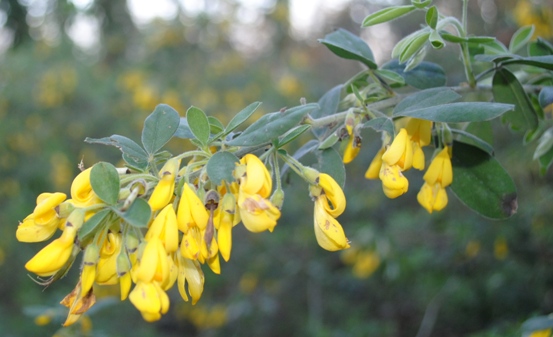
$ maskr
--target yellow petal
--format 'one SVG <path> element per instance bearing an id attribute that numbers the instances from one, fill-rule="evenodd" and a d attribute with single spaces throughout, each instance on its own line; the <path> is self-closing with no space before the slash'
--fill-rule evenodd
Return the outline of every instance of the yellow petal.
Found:
<path id="1" fill-rule="evenodd" d="M 152 282 L 158 273 L 158 269 L 167 269 L 168 272 L 168 268 L 164 268 L 161 264 L 166 263 L 165 258 L 161 259 L 160 260 L 160 256 L 166 255 L 164 250 L 163 245 L 160 239 L 155 237 L 150 239 L 147 243 L 145 247 L 141 258 L 137 275 L 137 280 L 144 282 Z"/>
<path id="2" fill-rule="evenodd" d="M 161 302 L 158 294 L 158 290 L 155 285 L 151 282 L 145 282 L 139 281 L 129 295 L 129 299 L 134 306 L 142 313 L 160 314 L 161 308 Z"/>
<path id="3" fill-rule="evenodd" d="M 159 210 L 166 206 L 171 200 L 173 196 L 175 184 L 175 180 L 180 162 L 181 161 L 174 158 L 170 158 L 164 165 L 159 172 L 159 176 L 160 180 L 154 189 L 152 193 L 148 202 L 153 211 Z"/>
<path id="4" fill-rule="evenodd" d="M 176 213 L 173 208 L 172 204 L 167 204 L 154 219 L 144 238 L 148 240 L 152 237 L 158 237 L 163 242 L 166 252 L 170 254 L 178 249 L 178 230 Z"/>
<path id="5" fill-rule="evenodd" d="M 382 182 L 383 191 L 388 198 L 396 198 L 402 195 L 407 192 L 408 188 L 408 182 L 407 178 L 403 175 L 400 169 L 396 164 L 391 166 L 384 163 L 382 167 L 379 175 Z"/>
<path id="6" fill-rule="evenodd" d="M 452 170 L 451 160 L 449 156 L 449 151 L 447 145 L 435 156 L 428 168 L 423 178 L 428 184 L 432 185 L 436 183 L 440 183 L 442 187 L 446 187 L 451 184 L 453 175 Z"/>
<path id="7" fill-rule="evenodd" d="M 425 164 L 425 160 L 424 153 L 421 147 L 418 143 L 414 142 L 412 143 L 413 147 L 413 167 L 418 170 L 424 170 Z"/>
<path id="8" fill-rule="evenodd" d="M 280 211 L 268 200 L 264 199 L 258 195 L 248 195 L 242 192 L 239 197 L 239 209 L 240 216 L 245 227 L 250 231 L 255 233 L 267 230 L 272 232 L 277 223 L 277 221 L 280 216 Z"/>
<path id="9" fill-rule="evenodd" d="M 36 224 L 43 225 L 48 224 L 52 221 L 57 219 L 57 213 L 55 209 L 58 206 L 66 199 L 66 194 L 62 193 L 41 193 L 37 198 L 37 205 L 34 210 L 32 215 Z"/>
<path id="10" fill-rule="evenodd" d="M 221 270 L 220 265 L 219 255 L 217 253 L 216 255 L 212 257 L 207 259 L 207 263 L 211 270 L 216 274 L 220 274 Z"/>
<path id="11" fill-rule="evenodd" d="M 189 284 L 188 285 L 188 292 L 192 299 L 192 304 L 195 304 L 200 298 L 202 294 L 204 286 L 204 275 L 198 262 L 181 257 L 179 257 L 178 260 L 179 267 L 178 284 L 179 292 L 185 301 L 189 301 L 185 291 L 185 283 Z"/>
<path id="12" fill-rule="evenodd" d="M 203 203 L 189 184 L 185 183 L 183 189 L 177 212 L 177 221 L 179 229 L 184 233 L 188 232 L 188 228 L 196 226 L 203 230 L 207 225 L 209 216 Z"/>
<path id="13" fill-rule="evenodd" d="M 326 212 L 330 214 L 335 218 L 341 214 L 342 214 L 345 209 L 346 205 L 346 199 L 342 189 L 330 175 L 323 173 L 319 174 L 319 184 L 322 188 L 326 197 L 332 206 L 332 207 L 327 203 L 323 203 L 325 208 Z"/>
<path id="14" fill-rule="evenodd" d="M 96 195 L 92 189 L 90 182 L 90 174 L 92 167 L 83 171 L 76 176 L 72 183 L 71 188 L 71 195 L 72 201 L 76 206 L 80 207 L 89 206 L 94 204 L 101 203 L 101 201 Z"/>
<path id="15" fill-rule="evenodd" d="M 350 246 L 344 232 L 342 227 L 335 218 L 326 213 L 324 206 L 322 201 L 318 200 L 315 202 L 314 219 L 314 228 L 317 241 L 320 246 L 326 250 L 333 251 L 349 248 Z"/>
<path id="16" fill-rule="evenodd" d="M 223 211 L 223 215 L 219 223 L 219 228 L 217 232 L 217 240 L 219 248 L 219 251 L 224 260 L 227 261 L 231 258 L 230 257 L 232 246 L 232 227 L 233 229 L 232 217 L 231 215 Z"/>
<path id="17" fill-rule="evenodd" d="M 408 142 L 409 143 L 407 131 L 403 127 L 396 136 L 391 144 L 382 156 L 382 160 L 389 165 L 396 165 L 405 155 Z"/>
<path id="18" fill-rule="evenodd" d="M 447 193 L 443 187 L 438 183 L 431 185 L 425 182 L 417 195 L 417 199 L 420 204 L 430 213 L 434 211 L 439 211 L 443 209 L 447 205 L 448 201 Z"/>
<path id="19" fill-rule="evenodd" d="M 130 272 L 127 272 L 127 273 L 119 277 L 120 289 L 120 300 L 123 301 L 128 297 L 132 285 L 132 281 L 131 277 Z"/>
<path id="20" fill-rule="evenodd" d="M 23 222 L 19 224 L 16 233 L 16 237 L 18 241 L 23 242 L 39 242 L 44 241 L 48 239 L 53 236 L 56 231 L 58 227 L 59 221 L 58 219 L 47 225 L 37 225 L 32 217 L 27 217 Z"/>
<path id="21" fill-rule="evenodd" d="M 346 164 L 350 163 L 358 154 L 360 150 L 360 147 L 353 147 L 355 138 L 350 136 L 347 145 L 346 145 L 343 157 L 343 163 Z"/>
<path id="22" fill-rule="evenodd" d="M 184 234 L 181 243 L 180 248 L 180 252 L 183 257 L 193 260 L 197 259 L 200 252 L 200 243 L 199 228 L 191 228 L 188 232 Z"/>
<path id="23" fill-rule="evenodd" d="M 431 135 L 432 121 L 418 119 L 416 118 L 410 118 L 406 126 L 407 133 L 410 135 L 411 140 L 417 143 L 421 147 L 429 145 L 431 140 Z"/>
<path id="24" fill-rule="evenodd" d="M 268 197 L 272 188 L 272 181 L 269 173 L 266 167 L 258 157 L 252 154 L 247 154 L 240 160 L 241 164 L 246 164 L 246 175 L 241 180 L 240 189 L 249 194 L 260 194 L 264 198 Z"/>
<path id="25" fill-rule="evenodd" d="M 386 150 L 386 148 L 381 148 L 375 156 L 371 162 L 365 174 L 365 178 L 368 179 L 379 179 L 379 174 L 381 169 L 382 163 L 382 156 Z"/>
<path id="26" fill-rule="evenodd" d="M 42 277 L 50 276 L 54 274 L 65 265 L 71 255 L 73 246 L 73 242 L 68 242 L 59 237 L 53 241 L 41 250 L 30 260 L 26 263 L 25 268 L 29 271 L 34 273 Z"/>

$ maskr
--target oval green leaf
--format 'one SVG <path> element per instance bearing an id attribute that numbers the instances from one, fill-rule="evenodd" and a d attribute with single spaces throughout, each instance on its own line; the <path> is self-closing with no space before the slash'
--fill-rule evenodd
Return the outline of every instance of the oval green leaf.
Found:
<path id="1" fill-rule="evenodd" d="M 509 111 L 503 116 L 502 121 L 510 126 L 512 130 L 520 131 L 535 130 L 538 126 L 538 119 L 537 114 L 528 97 L 523 87 L 514 74 L 505 68 L 501 68 L 495 72 L 492 82 L 492 90 L 495 102 L 505 103 L 514 105 L 514 109 Z"/>
<path id="2" fill-rule="evenodd" d="M 458 139 L 462 142 L 471 145 L 475 146 L 492 156 L 494 155 L 494 150 L 492 146 L 488 143 L 475 135 L 470 133 L 463 130 L 455 129 L 451 129 L 451 132 L 459 137 Z"/>
<path id="3" fill-rule="evenodd" d="M 243 109 L 233 117 L 225 129 L 224 135 L 228 134 L 234 130 L 248 119 L 257 109 L 262 103 L 260 102 L 254 102 L 249 105 Z"/>
<path id="4" fill-rule="evenodd" d="M 375 63 L 373 54 L 370 48 L 362 39 L 346 30 L 340 28 L 332 33 L 328 34 L 322 39 L 318 41 L 323 44 L 336 55 L 342 58 L 356 60 L 362 62 L 371 69 L 376 69 L 377 67 L 376 63 Z"/>
<path id="5" fill-rule="evenodd" d="M 393 115 L 394 117 L 399 116 L 411 117 L 438 122 L 456 123 L 465 122 L 476 122 L 490 120 L 499 116 L 513 109 L 513 106 L 509 104 L 478 102 L 459 102 L 455 103 L 452 103 L 434 106 L 426 108 L 403 111 Z"/>
<path id="6" fill-rule="evenodd" d="M 362 25 L 363 27 L 367 27 L 378 24 L 393 20 L 400 17 L 405 15 L 415 10 L 417 7 L 410 5 L 408 6 L 394 6 L 385 8 L 371 14 L 364 19 Z"/>
<path id="7" fill-rule="evenodd" d="M 283 138 L 279 140 L 278 145 L 278 147 L 281 147 L 292 141 L 298 137 L 306 131 L 311 128 L 311 125 L 299 125 L 291 130 L 283 136 Z"/>
<path id="8" fill-rule="evenodd" d="M 154 154 L 166 144 L 174 135 L 179 125 L 180 119 L 179 115 L 171 106 L 164 104 L 159 104 L 154 110 L 146 119 L 144 125 L 142 132 L 142 138 L 141 138 L 144 148 L 148 154 Z"/>
<path id="9" fill-rule="evenodd" d="M 90 184 L 95 194 L 103 201 L 107 204 L 112 205 L 116 204 L 118 200 L 120 188 L 120 182 L 119 175 L 116 169 L 112 164 L 105 162 L 99 162 L 92 167 L 90 174 Z"/>
<path id="10" fill-rule="evenodd" d="M 428 107 L 450 103 L 460 98 L 461 96 L 451 89 L 446 87 L 440 87 L 438 88 L 433 88 L 424 90 L 410 95 L 403 99 L 394 109 L 393 115 L 396 115 L 402 112 L 413 110 L 428 108 Z"/>
<path id="11" fill-rule="evenodd" d="M 134 227 L 140 228 L 144 228 L 148 226 L 152 213 L 151 209 L 147 201 L 141 198 L 136 198 L 126 211 L 122 211 L 116 208 L 112 208 L 114 212 L 130 225 Z"/>
<path id="12" fill-rule="evenodd" d="M 459 142 L 454 142 L 453 149 L 452 163 L 453 169 L 453 181 L 451 188 L 453 192 L 459 200 L 479 214 L 490 219 L 505 219 L 515 214 L 518 206 L 517 201 L 517 193 L 515 185 L 512 179 L 496 159 L 491 156 L 487 153 L 473 146 Z"/>
<path id="13" fill-rule="evenodd" d="M 421 30 L 414 36 L 410 42 L 404 49 L 399 56 L 399 60 L 401 64 L 406 62 L 417 53 L 422 49 L 428 40 L 431 32 L 426 30 Z"/>
<path id="14" fill-rule="evenodd" d="M 179 126 L 178 127 L 176 132 L 174 136 L 179 138 L 186 139 L 190 139 L 194 138 L 194 134 L 191 131 L 186 118 L 180 118 Z"/>
<path id="15" fill-rule="evenodd" d="M 221 133 L 224 129 L 224 127 L 223 125 L 216 117 L 212 116 L 207 116 L 210 127 L 210 132 L 213 134 L 217 134 Z"/>
<path id="16" fill-rule="evenodd" d="M 510 41 L 509 50 L 511 53 L 515 53 L 521 49 L 532 37 L 536 28 L 532 25 L 529 26 L 525 26 L 518 29 L 513 35 Z"/>
<path id="17" fill-rule="evenodd" d="M 206 145 L 209 139 L 210 133 L 210 124 L 208 119 L 205 113 L 200 109 L 192 105 L 186 112 L 186 117 L 190 130 L 194 135 L 197 140 L 203 145 Z"/>
<path id="18" fill-rule="evenodd" d="M 233 146 L 254 146 L 267 143 L 281 136 L 300 123 L 305 116 L 306 115 L 317 107 L 317 104 L 312 103 L 304 105 L 298 106 L 282 112 L 276 112 L 265 115 L 252 124 L 237 137 L 229 141 L 226 145 Z"/>
<path id="19" fill-rule="evenodd" d="M 390 118 L 386 117 L 378 117 L 368 121 L 363 124 L 363 128 L 367 128 L 369 127 L 378 132 L 387 132 L 389 136 L 393 137 L 395 132 L 394 131 L 394 126 L 393 122 Z"/>
<path id="20" fill-rule="evenodd" d="M 97 228 L 108 220 L 108 214 L 112 211 L 108 208 L 99 211 L 91 217 L 83 224 L 78 233 L 79 241 L 82 247 L 86 246 L 87 241 L 92 240 Z"/>
<path id="21" fill-rule="evenodd" d="M 437 29 L 436 28 L 438 22 L 439 14 L 438 10 L 435 6 L 431 6 L 427 11 L 425 16 L 425 20 L 428 25 L 429 26 L 433 29 Z"/>
<path id="22" fill-rule="evenodd" d="M 222 184 L 223 180 L 230 183 L 230 182 L 234 181 L 233 172 L 239 160 L 235 155 L 229 152 L 223 151 L 217 152 L 211 157 L 206 165 L 207 174 L 212 182 L 218 185 Z"/>
<path id="23" fill-rule="evenodd" d="M 391 85 L 405 85 L 405 79 L 401 76 L 395 72 L 387 69 L 378 69 L 374 71 L 375 75 L 382 79 L 386 82 Z"/>
<path id="24" fill-rule="evenodd" d="M 404 78 L 407 84 L 418 89 L 426 89 L 444 86 L 446 83 L 446 78 L 445 73 L 442 67 L 434 63 L 423 61 L 415 68 L 409 71 L 405 71 L 405 65 L 399 64 L 398 60 L 392 60 L 383 67 L 384 69 L 388 69 L 397 73 Z"/>
<path id="25" fill-rule="evenodd" d="M 332 147 L 333 145 L 337 143 L 340 138 L 335 134 L 337 133 L 333 133 L 323 140 L 318 147 L 318 150 L 324 150 L 324 149 Z"/>
<path id="26" fill-rule="evenodd" d="M 89 143 L 107 145 L 113 146 L 119 149 L 123 154 L 123 158 L 127 164 L 133 167 L 141 169 L 145 169 L 148 164 L 148 155 L 141 146 L 132 140 L 126 137 L 119 135 L 113 135 L 111 136 L 98 139 L 90 138 L 86 137 L 85 142 Z"/>

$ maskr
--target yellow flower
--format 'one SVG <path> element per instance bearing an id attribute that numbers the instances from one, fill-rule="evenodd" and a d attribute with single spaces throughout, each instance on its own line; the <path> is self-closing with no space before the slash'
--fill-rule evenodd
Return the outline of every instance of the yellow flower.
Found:
<path id="1" fill-rule="evenodd" d="M 167 313 L 170 303 L 169 298 L 158 282 L 149 282 L 139 281 L 133 290 L 129 295 L 129 299 L 134 306 L 140 311 L 144 320 L 151 322 L 159 320 L 163 314 Z"/>
<path id="2" fill-rule="evenodd" d="M 112 285 L 118 283 L 117 266 L 117 258 L 118 254 L 121 250 L 122 242 L 122 237 L 121 233 L 115 233 L 110 231 L 104 241 L 100 250 L 100 257 L 97 264 L 96 281 L 99 284 Z"/>
<path id="3" fill-rule="evenodd" d="M 162 283 L 168 278 L 170 277 L 170 267 L 168 263 L 167 255 L 162 242 L 158 237 L 152 237 L 146 244 L 140 261 L 136 276 L 137 282 L 149 283 L 155 281 Z"/>
<path id="4" fill-rule="evenodd" d="M 273 205 L 270 201 L 266 199 L 270 194 L 272 189 L 272 182 L 271 177 L 266 167 L 255 155 L 247 154 L 240 160 L 240 164 L 235 171 L 235 173 L 240 181 L 238 196 L 238 204 L 240 217 L 245 227 L 252 232 L 261 232 L 267 230 L 272 232 L 277 223 L 277 221 L 280 216 L 280 210 Z"/>
<path id="5" fill-rule="evenodd" d="M 448 197 L 446 192 L 444 188 L 438 183 L 431 185 L 425 182 L 417 195 L 417 199 L 420 204 L 430 213 L 434 211 L 439 211 L 443 209 L 447 205 L 448 201 Z"/>
<path id="6" fill-rule="evenodd" d="M 406 127 L 407 132 L 410 138 L 412 144 L 413 154 L 413 162 L 412 166 L 416 169 L 423 170 L 425 165 L 425 160 L 424 153 L 421 148 L 430 144 L 431 138 L 432 121 L 423 120 L 415 118 L 409 118 Z"/>
<path id="7" fill-rule="evenodd" d="M 78 174 L 73 181 L 71 187 L 71 194 L 72 202 L 75 206 L 80 207 L 84 207 L 96 204 L 101 203 L 101 201 L 94 192 L 90 183 L 90 175 L 92 167 L 85 170 Z"/>
<path id="8" fill-rule="evenodd" d="M 175 181 L 180 162 L 180 160 L 174 158 L 170 158 L 164 165 L 159 172 L 159 177 L 160 179 L 153 191 L 148 202 L 153 211 L 159 210 L 166 206 L 171 200 L 173 196 L 175 184 Z"/>
<path id="9" fill-rule="evenodd" d="M 186 293 L 185 285 L 188 284 L 188 292 L 192 299 L 192 304 L 195 304 L 200 298 L 203 291 L 205 278 L 199 262 L 185 258 L 177 254 L 178 276 L 177 281 L 179 293 L 184 300 L 188 302 L 188 296 Z"/>
<path id="10" fill-rule="evenodd" d="M 408 170 L 412 167 L 413 159 L 413 151 L 411 141 L 409 140 L 409 136 L 405 128 L 401 128 L 399 132 L 394 139 L 391 145 L 387 148 L 385 152 L 382 156 L 382 161 L 389 165 L 396 165 L 400 167 L 402 171 Z"/>
<path id="11" fill-rule="evenodd" d="M 92 243 L 87 246 L 84 254 L 83 263 L 80 279 L 81 289 L 81 293 L 85 294 L 91 290 L 95 280 L 96 276 L 96 268 L 99 258 L 100 258 L 98 246 Z"/>
<path id="12" fill-rule="evenodd" d="M 386 196 L 391 199 L 396 198 L 402 195 L 407 192 L 409 184 L 407 178 L 403 175 L 399 166 L 397 165 L 390 165 L 385 162 L 382 164 L 379 176 L 382 182 L 383 191 Z"/>
<path id="13" fill-rule="evenodd" d="M 180 252 L 182 256 L 188 259 L 194 260 L 198 259 L 200 252 L 201 240 L 200 236 L 201 234 L 199 228 L 195 227 L 191 227 L 188 231 L 184 233 L 180 246 Z"/>
<path id="14" fill-rule="evenodd" d="M 333 251 L 349 248 L 349 244 L 342 227 L 335 217 L 339 216 L 345 210 L 346 204 L 345 196 L 341 188 L 331 176 L 324 173 L 319 173 L 318 184 L 310 186 L 310 194 L 315 198 L 314 209 L 314 229 L 316 238 L 319 245 L 326 250 Z"/>
<path id="15" fill-rule="evenodd" d="M 418 202 L 430 213 L 441 210 L 448 204 L 448 197 L 445 188 L 451 184 L 453 175 L 452 170 L 451 160 L 449 156 L 449 150 L 446 145 L 436 156 L 431 163 L 423 177 L 425 182 L 417 196 Z"/>
<path id="16" fill-rule="evenodd" d="M 272 187 L 272 182 L 271 177 L 266 167 L 257 156 L 251 154 L 247 154 L 240 160 L 240 164 L 245 165 L 245 174 L 240 177 L 240 191 L 245 192 L 248 194 L 257 194 L 264 198 L 269 197 Z"/>
<path id="17" fill-rule="evenodd" d="M 56 209 L 66 198 L 65 193 L 41 193 L 37 199 L 37 205 L 32 214 L 25 218 L 23 222 L 19 224 L 16 233 L 16 238 L 21 242 L 40 242 L 49 239 L 55 232 L 58 227 L 60 220 L 58 213 Z"/>
<path id="18" fill-rule="evenodd" d="M 84 213 L 80 210 L 74 210 L 69 216 L 66 222 L 62 235 L 43 248 L 30 260 L 26 263 L 25 268 L 30 271 L 42 277 L 52 276 L 66 264 L 72 254 L 74 242 L 78 231 L 84 222 Z"/>
<path id="19" fill-rule="evenodd" d="M 196 227 L 202 230 L 206 228 L 209 216 L 203 203 L 189 184 L 185 183 L 183 189 L 179 203 L 177 213 L 177 222 L 179 230 L 187 234 L 189 228 Z"/>
<path id="20" fill-rule="evenodd" d="M 315 234 L 318 244 L 323 248 L 329 251 L 335 251 L 351 247 L 350 246 L 342 227 L 336 219 L 326 212 L 325 198 L 319 198 L 315 201 L 314 214 L 314 226 Z"/>
<path id="21" fill-rule="evenodd" d="M 528 337 L 550 337 L 552 333 L 552 329 L 545 329 L 543 330 L 537 330 L 532 332 Z"/>
<path id="22" fill-rule="evenodd" d="M 223 196 L 216 218 L 215 223 L 217 230 L 217 241 L 221 255 L 225 261 L 229 261 L 232 247 L 232 229 L 234 225 L 234 217 L 236 205 L 236 201 L 234 195 L 230 193 L 228 193 Z"/>
<path id="23" fill-rule="evenodd" d="M 153 237 L 157 237 L 163 242 L 166 253 L 171 253 L 177 251 L 179 243 L 177 217 L 172 205 L 173 204 L 169 204 L 164 207 L 154 219 L 147 232 L 144 238 L 148 241 Z"/>
<path id="24" fill-rule="evenodd" d="M 60 303 L 70 309 L 66 320 L 63 324 L 63 326 L 67 326 L 71 325 L 76 322 L 79 318 L 95 304 L 96 300 L 95 296 L 91 288 L 88 292 L 82 293 L 80 281 L 73 290 L 73 291 L 66 296 Z"/>
<path id="25" fill-rule="evenodd" d="M 379 179 L 379 176 L 383 161 L 382 160 L 382 156 L 386 150 L 386 148 L 382 147 L 377 153 L 371 162 L 365 174 L 365 178 L 368 179 Z"/>
<path id="26" fill-rule="evenodd" d="M 272 232 L 274 229 L 280 216 L 280 211 L 268 200 L 258 194 L 250 195 L 241 191 L 239 195 L 238 204 L 240 217 L 245 227 L 250 231 L 255 233 L 267 230 Z"/>

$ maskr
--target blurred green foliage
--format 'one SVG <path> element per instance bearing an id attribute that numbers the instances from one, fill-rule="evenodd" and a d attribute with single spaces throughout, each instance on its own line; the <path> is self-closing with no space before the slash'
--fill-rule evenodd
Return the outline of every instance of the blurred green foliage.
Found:
<path id="1" fill-rule="evenodd" d="M 172 21 L 155 20 L 146 26 L 135 26 L 123 1 L 95 1 L 84 10 L 62 0 L 50 2 L 42 28 L 54 21 L 60 29 L 79 12 L 103 18 L 101 44 L 88 52 L 78 48 L 63 31 L 55 40 L 31 38 L 21 26 L 27 6 L 15 1 L 2 2 L 11 4 L 6 27 L 17 27 L 12 47 L 1 55 L 0 82 L 0 243 L 0 330 L 4 336 L 52 335 L 81 336 L 329 336 L 520 336 L 520 323 L 532 316 L 553 312 L 553 248 L 552 174 L 541 177 L 529 151 L 517 145 L 521 137 L 494 125 L 496 155 L 516 181 L 519 192 L 519 213 L 506 221 L 492 222 L 475 215 L 453 198 L 445 211 L 429 215 L 415 203 L 415 185 L 406 197 L 391 201 L 384 198 L 377 182 L 363 180 L 363 172 L 378 149 L 377 134 L 366 131 L 361 155 L 348 169 L 345 191 L 349 206 L 340 220 L 353 242 L 351 250 L 332 254 L 319 248 L 313 236 L 310 199 L 304 185 L 291 176 L 282 217 L 275 232 L 255 235 L 236 227 L 232 260 L 222 266 L 222 277 L 206 272 L 206 289 L 200 302 L 193 306 L 180 300 L 178 293 L 170 293 L 173 305 L 169 314 L 156 324 L 145 323 L 130 303 L 111 299 L 118 292 L 108 288 L 96 291 L 100 299 L 89 319 L 68 329 L 58 330 L 66 312 L 57 303 L 73 287 L 76 272 L 45 290 L 27 278 L 23 265 L 39 248 L 15 242 L 16 223 L 32 211 L 35 196 L 44 191 L 67 191 L 81 159 L 87 167 L 100 160 L 116 162 L 120 154 L 115 150 L 82 143 L 85 137 L 102 137 L 117 133 L 137 138 L 144 119 L 159 102 L 169 104 L 182 115 L 192 104 L 227 123 L 229 117 L 253 101 L 262 101 L 261 113 L 297 104 L 301 96 L 314 102 L 328 89 L 352 75 L 357 68 L 328 54 L 323 48 L 290 38 L 289 2 L 277 1 L 261 12 L 266 41 L 259 41 L 260 50 L 245 52 L 236 47 L 231 33 L 242 4 L 236 1 L 220 1 L 231 8 L 222 19 L 206 11 L 192 15 L 183 11 Z M 471 1 L 475 30 L 492 30 L 500 37 L 513 31 L 540 8 L 503 1 Z M 346 14 L 320 18 L 341 26 L 355 26 Z M 491 24 L 483 14 L 490 3 L 496 6 L 495 19 Z M 373 11 L 379 5 L 354 2 L 347 7 Z M 169 151 L 180 151 L 188 145 L 184 141 L 170 143 Z M 391 31 L 390 38 L 400 39 L 392 34 L 409 28 L 408 22 Z M 32 32 L 42 26 L 26 27 Z"/>

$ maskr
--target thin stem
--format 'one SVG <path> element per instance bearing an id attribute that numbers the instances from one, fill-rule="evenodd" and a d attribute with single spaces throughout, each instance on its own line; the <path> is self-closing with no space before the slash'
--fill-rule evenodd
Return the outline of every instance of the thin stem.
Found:
<path id="1" fill-rule="evenodd" d="M 278 157 L 276 154 L 276 152 L 273 152 L 272 155 L 272 162 L 275 175 L 276 189 L 277 190 L 281 190 L 282 188 L 279 163 L 278 162 Z"/>

